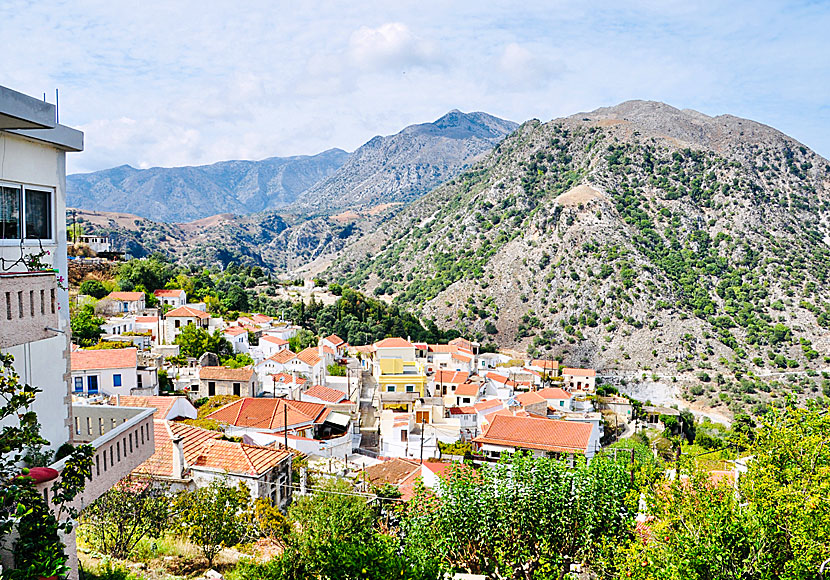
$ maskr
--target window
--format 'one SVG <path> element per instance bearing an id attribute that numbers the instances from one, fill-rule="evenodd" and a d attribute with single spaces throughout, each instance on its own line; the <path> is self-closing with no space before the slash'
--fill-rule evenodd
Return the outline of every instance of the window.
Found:
<path id="1" fill-rule="evenodd" d="M 36 189 L 14 185 L 0 185 L 0 240 L 53 240 L 53 197 L 52 190 Z"/>
<path id="2" fill-rule="evenodd" d="M 406 430 L 402 430 L 401 433 L 401 440 L 402 442 L 406 442 L 408 439 L 408 433 Z"/>
<path id="3" fill-rule="evenodd" d="M 216 383 L 211 381 L 212 382 L 208 382 L 208 396 L 215 396 L 216 392 Z"/>
<path id="4" fill-rule="evenodd" d="M 405 389 L 407 393 L 413 393 L 415 389 L 415 386 L 413 385 L 406 385 Z"/>
<path id="5" fill-rule="evenodd" d="M 560 407 L 563 407 L 564 405 L 564 400 L 560 400 L 559 403 Z"/>
<path id="6" fill-rule="evenodd" d="M 236 397 L 241 395 L 241 384 L 239 383 L 233 383 L 233 393 Z"/>
<path id="7" fill-rule="evenodd" d="M 199 390 L 199 384 L 193 383 L 195 384 L 191 384 L 190 389 L 193 392 L 198 392 Z"/>
<path id="8" fill-rule="evenodd" d="M 387 388 L 387 392 L 395 392 L 396 389 L 394 385 L 388 385 Z"/>
<path id="9" fill-rule="evenodd" d="M 87 376 L 87 393 L 91 395 L 98 394 L 98 376 Z"/>
<path id="10" fill-rule="evenodd" d="M 176 319 L 174 322 L 175 329 L 176 328 L 180 328 L 181 322 L 180 320 Z"/>
<path id="11" fill-rule="evenodd" d="M 470 402 L 470 398 L 468 397 L 464 397 L 462 401 L 464 402 L 462 403 L 469 404 Z"/>
<path id="12" fill-rule="evenodd" d="M 138 388 L 142 388 L 143 386 L 143 378 L 141 374 L 137 374 L 137 386 Z"/>
<path id="13" fill-rule="evenodd" d="M 114 374 L 113 377 L 113 385 L 114 387 L 118 387 L 122 386 L 122 378 L 121 374 Z"/>
<path id="14" fill-rule="evenodd" d="M 81 377 L 75 377 L 73 383 L 74 381 L 74 392 L 78 393 L 82 393 L 83 391 L 83 378 Z"/>

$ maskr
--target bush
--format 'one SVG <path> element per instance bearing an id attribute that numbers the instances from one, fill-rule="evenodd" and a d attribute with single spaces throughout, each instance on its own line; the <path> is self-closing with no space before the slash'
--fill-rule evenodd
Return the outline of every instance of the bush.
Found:
<path id="1" fill-rule="evenodd" d="M 108 291 L 100 281 L 96 280 L 89 280 L 81 283 L 79 291 L 81 294 L 90 296 L 96 299 L 100 299 L 108 295 Z"/>

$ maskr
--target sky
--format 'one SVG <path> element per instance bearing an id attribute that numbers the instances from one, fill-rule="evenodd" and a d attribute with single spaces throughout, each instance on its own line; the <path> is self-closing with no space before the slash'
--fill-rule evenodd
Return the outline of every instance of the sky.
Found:
<path id="1" fill-rule="evenodd" d="M 68 173 L 87 172 L 125 164 L 137 167 L 196 165 L 226 160 L 314 154 L 336 146 L 350 152 L 374 136 L 395 133 L 409 124 L 433 121 L 450 110 L 481 111 L 518 122 L 534 118 L 548 120 L 633 99 L 657 100 L 712 115 L 733 114 L 771 125 L 830 158 L 830 2 L 724 2 L 656 0 L 612 1 L 369 1 L 343 2 L 255 0 L 84 0 L 56 1 L 0 0 L 0 84 L 54 102 L 56 87 L 60 92 L 60 122 L 85 131 L 85 152 L 68 156 Z"/>

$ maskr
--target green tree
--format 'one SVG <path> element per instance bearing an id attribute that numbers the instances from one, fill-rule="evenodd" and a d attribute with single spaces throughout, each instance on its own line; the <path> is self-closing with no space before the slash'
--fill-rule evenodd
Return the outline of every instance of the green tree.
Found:
<path id="1" fill-rule="evenodd" d="M 72 341 L 81 346 L 91 346 L 97 343 L 104 332 L 100 327 L 105 321 L 104 319 L 95 315 L 94 308 L 90 305 L 85 305 L 71 317 L 70 323 L 72 334 Z"/>
<path id="2" fill-rule="evenodd" d="M 132 291 L 140 286 L 146 291 L 152 292 L 158 289 L 162 289 L 173 274 L 174 268 L 163 256 L 155 255 L 147 259 L 134 259 L 123 263 L 119 266 L 116 279 L 120 289 L 124 291 Z"/>
<path id="3" fill-rule="evenodd" d="M 96 299 L 100 299 L 109 294 L 109 292 L 103 284 L 98 280 L 88 280 L 81 283 L 79 290 L 80 294 L 90 296 Z"/>
<path id="4" fill-rule="evenodd" d="M 552 458 L 535 458 L 526 453 L 503 457 L 499 464 L 478 470 L 462 465 L 454 466 L 440 487 L 440 494 L 436 495 L 422 488 L 418 489 L 408 508 L 402 525 L 406 539 L 405 552 L 410 559 L 429 569 L 435 565 L 445 572 L 465 571 L 503 578 L 561 578 L 572 562 L 591 561 L 606 545 L 624 541 L 628 535 L 634 514 L 633 489 L 627 464 L 599 455 L 587 466 L 583 459 L 571 468 L 567 462 Z"/>
<path id="5" fill-rule="evenodd" d="M 236 285 L 232 285 L 226 292 L 224 296 L 221 300 L 222 305 L 226 310 L 247 311 L 249 306 L 247 293 L 240 287 Z"/>
<path id="6" fill-rule="evenodd" d="M 244 513 L 250 502 L 250 496 L 246 487 L 242 484 L 237 487 L 231 487 L 226 480 L 215 479 L 206 487 L 200 488 L 192 492 L 183 492 L 178 496 L 175 504 L 178 512 L 181 533 L 199 547 L 209 566 L 212 566 L 216 556 L 223 548 L 236 545 L 244 540 L 250 531 Z"/>
<path id="7" fill-rule="evenodd" d="M 241 368 L 247 366 L 253 365 L 254 361 L 251 356 L 246 353 L 238 353 L 234 356 L 230 356 L 226 357 L 221 360 L 222 365 L 226 366 L 230 368 Z"/>
<path id="8" fill-rule="evenodd" d="M 206 352 L 217 354 L 220 358 L 232 356 L 233 352 L 233 347 L 217 328 L 212 335 L 205 329 L 192 324 L 189 324 L 184 326 L 174 340 L 174 344 L 179 345 L 181 354 L 190 357 L 199 358 Z"/>
<path id="9" fill-rule="evenodd" d="M 83 528 L 85 537 L 98 551 L 116 558 L 124 559 L 128 557 L 141 539 L 145 537 L 159 538 L 167 527 L 170 514 L 170 499 L 164 491 L 146 481 L 128 476 L 105 493 L 84 511 L 82 515 Z"/>
<path id="10" fill-rule="evenodd" d="M 289 348 L 296 353 L 308 347 L 317 345 L 317 336 L 312 332 L 305 329 L 300 329 L 293 337 L 289 338 Z"/>

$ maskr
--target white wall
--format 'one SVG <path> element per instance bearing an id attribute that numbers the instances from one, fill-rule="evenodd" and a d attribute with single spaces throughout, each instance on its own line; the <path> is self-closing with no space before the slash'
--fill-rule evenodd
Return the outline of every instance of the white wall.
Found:
<path id="1" fill-rule="evenodd" d="M 67 332 L 54 337 L 2 350 L 15 356 L 15 367 L 23 382 L 39 387 L 43 392 L 37 397 L 33 407 L 42 426 L 41 433 L 50 442 L 53 449 L 69 439 L 71 406 L 68 383 L 69 373 L 69 304 L 67 291 L 58 287 L 57 296 L 58 301 L 59 329 Z M 65 195 L 65 153 L 51 146 L 18 136 L 0 132 L 0 148 L 3 152 L 3 162 L 0 166 L 0 180 L 15 183 L 44 186 L 54 189 L 53 208 L 53 241 L 42 245 L 50 254 L 41 259 L 58 270 L 58 275 L 65 283 L 68 278 L 66 255 Z M 21 255 L 19 241 L 0 245 L 0 256 L 7 260 L 17 260 Z M 39 252 L 38 241 L 23 242 L 27 253 Z M 26 271 L 21 265 L 16 271 Z"/>
<path id="2" fill-rule="evenodd" d="M 93 376 L 98 377 L 98 387 L 99 393 L 110 395 L 130 395 L 132 389 L 137 388 L 137 371 L 135 367 L 129 367 L 117 369 L 99 369 L 79 371 L 72 371 L 71 376 L 72 377 L 71 384 L 74 392 L 75 378 L 82 378 L 84 393 L 86 393 L 88 385 L 88 377 Z M 114 384 L 115 375 L 121 375 L 121 386 L 117 388 Z M 151 386 L 149 385 L 142 385 L 145 387 Z"/>

